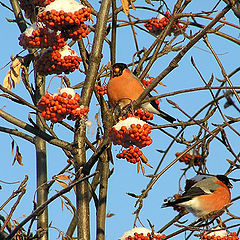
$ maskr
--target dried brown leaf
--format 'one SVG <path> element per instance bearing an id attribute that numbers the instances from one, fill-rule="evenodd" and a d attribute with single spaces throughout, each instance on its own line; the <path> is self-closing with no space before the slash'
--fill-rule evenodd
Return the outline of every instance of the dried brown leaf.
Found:
<path id="1" fill-rule="evenodd" d="M 19 147 L 18 145 L 16 148 L 16 152 L 12 165 L 14 165 L 16 161 L 17 161 L 19 165 L 23 166 L 21 152 L 20 154 Z"/>
<path id="2" fill-rule="evenodd" d="M 14 82 L 14 83 L 19 84 L 21 79 L 20 74 L 21 65 L 22 65 L 19 59 L 17 58 L 16 58 L 12 61 L 11 70 L 11 77 Z"/>
<path id="3" fill-rule="evenodd" d="M 64 209 L 64 202 L 62 198 L 61 199 L 61 204 L 62 212 Z"/>
<path id="4" fill-rule="evenodd" d="M 106 217 L 109 218 L 113 217 L 114 216 L 116 215 L 113 213 L 107 213 Z"/>
<path id="5" fill-rule="evenodd" d="M 23 166 L 21 152 L 20 154 L 19 147 L 18 145 L 16 149 L 17 157 L 17 162 L 22 166 Z"/>
<path id="6" fill-rule="evenodd" d="M 144 176 L 145 172 L 145 169 L 142 163 L 140 161 L 141 170 Z"/>
<path id="7" fill-rule="evenodd" d="M 148 161 L 147 157 L 143 154 L 142 153 L 141 158 L 143 163 L 147 163 Z"/>
<path id="8" fill-rule="evenodd" d="M 9 90 L 11 90 L 12 86 L 11 83 L 11 79 L 10 70 L 9 70 L 6 75 L 3 81 L 3 86 Z"/>
<path id="9" fill-rule="evenodd" d="M 67 185 L 66 183 L 59 180 L 55 179 L 56 182 L 64 188 L 68 187 L 68 183 Z"/>
<path id="10" fill-rule="evenodd" d="M 133 10 L 137 10 L 136 9 L 134 5 L 132 0 L 129 0 L 130 3 Z"/>
<path id="11" fill-rule="evenodd" d="M 66 180 L 66 181 L 70 180 L 69 176 L 68 176 L 64 174 L 60 174 L 54 177 L 61 180 Z"/>
<path id="12" fill-rule="evenodd" d="M 140 167 L 141 162 L 139 161 L 137 164 L 137 173 L 139 173 L 141 166 Z"/>
<path id="13" fill-rule="evenodd" d="M 166 87 L 166 85 L 161 82 L 158 83 L 158 84 L 164 87 Z"/>
<path id="14" fill-rule="evenodd" d="M 20 72 L 20 67 L 22 66 L 16 66 L 16 67 L 11 69 L 10 72 L 10 74 L 11 78 L 14 83 L 19 84 L 21 79 Z"/>
<path id="15" fill-rule="evenodd" d="M 122 5 L 124 12 L 128 17 L 129 14 L 129 0 L 121 0 Z"/>
<path id="16" fill-rule="evenodd" d="M 74 214 L 74 213 L 71 208 L 69 208 L 68 204 L 65 203 L 65 207 L 72 213 L 70 214 Z"/>
<path id="17" fill-rule="evenodd" d="M 148 162 L 146 163 L 145 163 L 148 167 L 153 168 Z"/>
<path id="18" fill-rule="evenodd" d="M 139 198 L 139 196 L 135 195 L 137 194 L 127 192 L 126 194 L 130 196 L 135 198 Z"/>
<path id="19" fill-rule="evenodd" d="M 154 6 L 150 0 L 145 0 L 145 2 L 153 6 Z"/>
<path id="20" fill-rule="evenodd" d="M 14 149 L 15 143 L 13 139 L 12 141 L 11 146 L 11 150 L 12 156 L 14 153 Z"/>

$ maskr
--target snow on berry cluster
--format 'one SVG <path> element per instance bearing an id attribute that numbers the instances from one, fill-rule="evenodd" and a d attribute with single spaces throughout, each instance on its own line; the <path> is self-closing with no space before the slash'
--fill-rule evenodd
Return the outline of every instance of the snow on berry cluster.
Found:
<path id="1" fill-rule="evenodd" d="M 149 31 L 151 33 L 156 34 L 154 35 L 159 35 L 164 29 L 168 24 L 171 17 L 171 16 L 167 10 L 164 16 L 164 14 L 160 14 L 158 18 L 153 18 L 148 20 L 144 25 Z M 186 26 L 187 25 L 182 24 L 177 21 L 172 25 L 171 32 L 172 33 L 173 33 L 176 35 L 180 33 L 180 32 L 185 30 Z"/>
<path id="2" fill-rule="evenodd" d="M 52 30 L 48 28 L 42 23 L 34 23 L 31 27 L 27 28 L 25 32 L 20 35 L 19 39 L 19 43 L 24 49 L 31 48 L 45 48 L 52 47 L 53 50 L 59 49 L 63 47 L 67 44 L 60 31 Z"/>
<path id="3" fill-rule="evenodd" d="M 134 228 L 130 230 L 129 231 L 124 233 L 122 237 L 117 240 L 155 240 L 162 239 L 166 236 L 164 234 L 152 233 L 153 232 L 149 229 L 141 227 L 137 228 Z"/>
<path id="4" fill-rule="evenodd" d="M 181 157 L 180 157 L 179 161 L 182 162 L 183 162 L 187 165 L 191 165 L 191 164 L 195 166 L 200 166 L 205 163 L 206 159 L 204 158 L 199 154 L 193 154 L 193 152 L 191 151 L 187 153 L 186 153 Z M 177 158 L 181 153 L 182 152 L 178 152 L 174 155 L 176 155 Z"/>
<path id="5" fill-rule="evenodd" d="M 120 120 L 118 123 L 109 130 L 109 136 L 114 145 L 120 145 L 127 149 L 124 149 L 115 156 L 120 159 L 125 159 L 129 162 L 134 164 L 138 163 L 138 167 L 143 165 L 142 162 L 151 167 L 148 163 L 148 159 L 145 157 L 140 149 L 149 145 L 153 142 L 149 135 L 151 132 L 151 127 L 145 122 L 136 117 L 130 117 L 124 118 L 124 120 Z M 144 168 L 142 166 L 142 171 L 144 172 Z"/>
<path id="6" fill-rule="evenodd" d="M 70 120 L 78 120 L 86 118 L 87 115 L 89 111 L 88 107 L 81 106 L 80 107 L 78 102 L 80 98 L 79 94 L 75 93 L 74 89 L 68 88 L 63 88 L 59 90 L 59 93 L 52 94 L 48 93 L 44 96 L 42 96 L 37 105 L 40 111 L 42 111 L 42 115 L 46 120 L 50 120 L 54 123 L 59 122 L 66 118 L 66 117 Z"/>
<path id="7" fill-rule="evenodd" d="M 77 55 L 74 50 L 67 46 L 64 47 L 58 50 L 54 50 L 51 48 L 47 49 L 44 53 L 37 58 L 36 59 L 35 65 L 35 69 L 38 73 L 42 75 L 55 74 L 60 74 L 63 72 L 67 74 L 71 72 L 72 72 L 79 67 L 79 64 L 81 60 L 81 58 L 77 56 Z"/>
<path id="8" fill-rule="evenodd" d="M 24 31 L 19 38 L 19 44 L 25 48 L 47 48 L 47 51 L 40 54 L 36 69 L 41 75 L 68 73 L 73 71 L 78 68 L 81 58 L 77 57 L 76 53 L 72 54 L 72 50 L 67 52 L 70 53 L 66 55 L 66 40 L 71 39 L 76 40 L 87 37 L 89 33 L 89 29 L 85 22 L 91 18 L 91 9 L 73 0 L 57 0 L 39 1 L 41 0 L 25 1 L 20 0 L 20 5 L 27 15 L 31 14 L 35 14 L 38 21 Z M 48 62 L 47 66 L 44 66 L 46 59 Z M 64 54 L 64 57 L 60 57 Z"/>
<path id="9" fill-rule="evenodd" d="M 43 11 L 38 14 L 38 21 L 45 23 L 47 27 L 54 30 L 58 30 L 62 31 L 66 38 L 70 38 L 74 37 L 75 40 L 80 38 L 85 37 L 90 33 L 87 26 L 84 22 L 90 19 L 91 15 L 91 9 L 82 5 L 74 0 L 56 0 L 48 5 Z"/>
<path id="10" fill-rule="evenodd" d="M 201 240 L 238 240 L 239 238 L 236 233 L 237 232 L 230 232 L 224 229 L 222 229 L 219 227 L 214 227 L 216 228 L 212 228 L 212 231 L 204 232 L 202 235 Z"/>
<path id="11" fill-rule="evenodd" d="M 134 145 L 140 148 L 142 148 L 151 144 L 152 143 L 152 139 L 149 135 L 151 132 L 151 126 L 150 126 L 145 122 L 137 118 L 133 117 L 130 117 L 124 120 L 120 120 L 116 125 L 111 128 L 109 132 L 109 136 L 112 141 L 114 145 L 121 145 L 126 148 L 131 147 L 129 146 Z"/>

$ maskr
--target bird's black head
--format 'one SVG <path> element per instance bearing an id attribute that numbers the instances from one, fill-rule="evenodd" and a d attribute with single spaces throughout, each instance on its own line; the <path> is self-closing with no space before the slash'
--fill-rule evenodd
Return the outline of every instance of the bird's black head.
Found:
<path id="1" fill-rule="evenodd" d="M 112 77 L 114 77 L 121 76 L 125 68 L 126 69 L 128 68 L 126 64 L 122 63 L 115 63 L 112 67 L 112 75 L 111 73 Z"/>
<path id="2" fill-rule="evenodd" d="M 228 188 L 232 188 L 233 186 L 230 182 L 228 177 L 224 175 L 217 175 L 217 177 L 216 175 L 217 179 L 224 183 Z"/>

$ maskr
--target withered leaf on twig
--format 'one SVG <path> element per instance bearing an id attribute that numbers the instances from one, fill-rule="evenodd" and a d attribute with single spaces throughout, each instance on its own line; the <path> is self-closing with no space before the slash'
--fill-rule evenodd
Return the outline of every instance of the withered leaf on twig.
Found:
<path id="1" fill-rule="evenodd" d="M 133 1 L 131 0 L 121 0 L 122 5 L 124 12 L 128 17 L 129 13 L 129 5 L 131 5 L 131 7 L 135 10 L 136 10 L 133 4 Z"/>
<path id="2" fill-rule="evenodd" d="M 12 156 L 14 154 L 14 150 L 15 142 L 16 141 L 12 140 L 11 146 L 11 150 Z"/>
<path id="3" fill-rule="evenodd" d="M 67 185 L 66 183 L 59 180 L 55 179 L 56 182 L 64 188 L 68 187 L 68 183 Z"/>
<path id="4" fill-rule="evenodd" d="M 16 161 L 22 166 L 23 166 L 21 152 L 20 154 L 19 147 L 18 145 L 16 148 L 16 152 L 12 165 L 14 165 Z"/>
<path id="5" fill-rule="evenodd" d="M 12 86 L 14 89 L 15 85 L 15 84 L 19 84 L 21 79 L 20 72 L 20 70 L 22 66 L 22 64 L 19 59 L 12 56 L 12 58 L 11 56 L 12 62 L 10 68 L 10 69 L 7 73 L 5 77 L 3 82 L 3 86 L 9 90 L 11 90 Z"/>
<path id="6" fill-rule="evenodd" d="M 108 212 L 106 216 L 107 218 L 111 218 L 112 217 L 116 215 L 113 213 Z"/>
<path id="7" fill-rule="evenodd" d="M 60 174 L 54 177 L 61 180 L 67 180 L 65 181 L 71 180 L 68 178 L 70 177 L 64 174 Z"/>

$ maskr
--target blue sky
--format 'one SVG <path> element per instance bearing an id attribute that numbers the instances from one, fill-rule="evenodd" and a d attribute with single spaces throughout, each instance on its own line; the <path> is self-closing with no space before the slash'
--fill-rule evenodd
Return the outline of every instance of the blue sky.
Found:
<path id="1" fill-rule="evenodd" d="M 136 200 L 128 196 L 126 192 L 140 194 L 146 187 L 150 179 L 137 172 L 136 166 L 125 161 L 116 159 L 116 155 L 119 151 L 119 147 L 113 147 L 114 164 L 109 167 L 114 168 L 114 172 L 109 181 L 109 189 L 107 211 L 116 214 L 106 220 L 106 240 L 118 239 L 126 231 L 132 228 L 134 219 L 133 213 L 136 209 L 134 207 Z M 27 191 L 19 207 L 13 217 L 21 222 L 20 217 L 31 213 L 36 185 L 34 147 L 29 143 L 13 136 L 19 146 L 23 159 L 23 166 L 16 164 L 12 166 L 13 157 L 11 153 L 11 139 L 8 134 L 0 133 L 2 161 L 0 171 L 0 180 L 11 182 L 23 180 L 25 174 L 29 176 Z M 198 67 L 206 80 L 210 79 L 212 72 L 215 78 L 213 85 L 218 86 L 219 84 L 216 79 L 222 79 L 221 71 L 204 43 L 200 41 L 184 57 L 177 68 L 162 81 L 167 87 L 157 86 L 159 94 L 178 90 L 205 86 L 191 64 L 190 59 L 192 55 Z M 162 210 L 161 206 L 164 199 L 178 192 L 178 181 L 185 167 L 184 163 L 178 163 L 165 173 L 153 187 L 144 201 L 140 217 L 143 224 L 148 227 L 147 218 L 153 223 L 157 231 L 177 214 L 171 208 Z M 18 44 L 19 29 L 16 24 L 7 22 L 5 18 L 13 18 L 12 13 L 5 8 L 1 7 L 0 28 L 4 34 L 0 40 L 1 48 L 0 69 L 10 60 L 10 55 L 19 53 L 22 49 Z M 239 66 L 239 46 L 213 34 L 208 37 L 224 66 L 225 70 L 229 73 Z M 223 174 L 229 166 L 225 159 L 235 160 L 223 145 L 215 139 L 210 145 L 210 151 L 207 160 L 207 166 L 210 173 L 215 174 Z M 198 91 L 200 92 L 189 93 L 168 97 L 175 102 L 191 116 L 212 99 L 209 91 Z M 156 129 L 152 134 L 153 144 L 143 150 L 153 168 L 145 167 L 146 174 L 153 174 L 162 156 L 156 149 L 166 150 L 172 139 Z M 117 61 L 130 63 L 135 52 L 132 34 L 128 28 L 122 28 L 118 30 L 117 53 Z M 60 198 L 50 205 L 50 213 L 49 218 L 53 226 L 66 231 L 71 215 L 66 208 L 62 211 Z M 60 171 L 65 165 L 67 160 L 63 152 L 52 146 L 47 146 L 48 157 L 48 173 L 49 179 Z M 8 100 L 1 98 L 0 108 L 24 121 L 28 121 L 28 114 L 32 110 L 15 104 Z M 167 66 L 176 53 L 170 53 L 157 61 L 152 67 L 149 73 L 154 78 Z M 205 3 L 205 1 L 193 1 L 185 12 L 198 12 L 202 10 L 209 11 L 216 3 Z M 89 118 L 92 122 L 92 127 L 87 134 L 89 138 L 93 139 L 96 133 L 96 122 L 93 118 L 100 108 L 93 97 Z M 175 143 L 167 155 L 160 169 L 161 170 L 175 159 L 175 153 L 183 151 L 186 146 Z M 187 121 L 187 117 L 167 103 L 166 99 L 162 99 L 161 108 L 181 121 Z M 136 30 L 140 48 L 147 48 L 154 41 L 154 37 Z M 0 184 L 2 188 L 0 192 L 1 205 L 18 185 Z M 239 144 L 238 136 L 230 130 L 225 129 L 234 152 L 238 154 Z M 73 141 L 73 135 L 57 123 L 54 129 L 63 140 Z M 235 117 L 240 115 L 233 107 L 226 109 L 222 108 L 226 101 L 222 100 L 218 103 L 224 114 Z M 200 131 L 198 127 L 188 127 L 184 133 L 184 137 L 189 140 Z M 140 10 L 130 12 L 135 16 L 144 19 L 155 17 L 156 13 L 144 13 Z M 13 91 L 30 101 L 29 97 L 21 82 Z M 72 85 L 84 80 L 83 75 L 76 72 L 69 75 Z M 239 39 L 239 31 L 231 27 L 222 27 L 222 31 Z M 95 235 L 95 210 L 91 202 L 91 219 L 92 235 L 91 240 Z M 109 50 L 106 44 L 103 50 L 102 64 L 106 64 L 109 60 Z M 49 90 L 55 93 L 60 86 L 60 80 L 54 79 Z M 229 12 L 226 16 L 226 20 L 237 25 L 239 21 Z M 239 195 L 239 183 L 234 183 L 232 194 L 233 198 Z M 240 204 L 237 200 L 229 210 L 236 214 Z M 50 196 L 62 188 L 55 183 L 50 190 Z M 50 239 L 56 239 L 59 233 L 54 229 L 50 229 Z M 212 122 L 220 124 L 223 122 L 220 116 L 217 112 Z M 1 84 L 9 67 L 7 67 L 0 71 Z M 4 120 L 0 118 L 0 126 L 14 128 Z M 196 174 L 190 169 L 185 176 L 190 179 Z M 238 85 L 238 73 L 231 80 L 234 85 Z M 188 220 L 187 224 L 195 219 L 189 214 L 183 220 Z M 154 121 L 159 124 L 165 124 L 162 119 L 155 117 Z M 127 20 L 125 14 L 120 14 L 118 19 Z M 174 135 L 180 130 L 169 129 L 170 133 Z M 71 192 L 66 195 L 74 201 L 74 194 Z M 165 234 L 171 233 L 175 227 L 168 229 Z M 239 131 L 239 123 L 232 125 Z M 135 6 L 141 5 L 144 1 L 138 1 Z M 222 9 L 225 4 L 220 4 L 217 9 Z M 204 117 L 205 112 L 196 118 L 198 119 Z M 210 123 L 208 127 L 212 131 L 214 127 Z M 229 176 L 237 177 L 237 171 Z M 10 210 L 11 204 L 8 204 L 6 211 Z M 184 177 L 180 185 L 184 187 Z M 191 27 L 195 33 L 198 29 Z M 207 23 L 207 21 L 198 20 L 202 23 Z M 184 235 L 181 235 L 180 239 L 184 239 Z M 33 73 L 30 76 L 33 82 Z M 92 32 L 89 37 L 91 42 Z M 8 1 L 2 1 L 8 5 Z M 157 2 L 153 2 L 157 8 Z M 51 76 L 46 79 L 49 82 Z"/>

